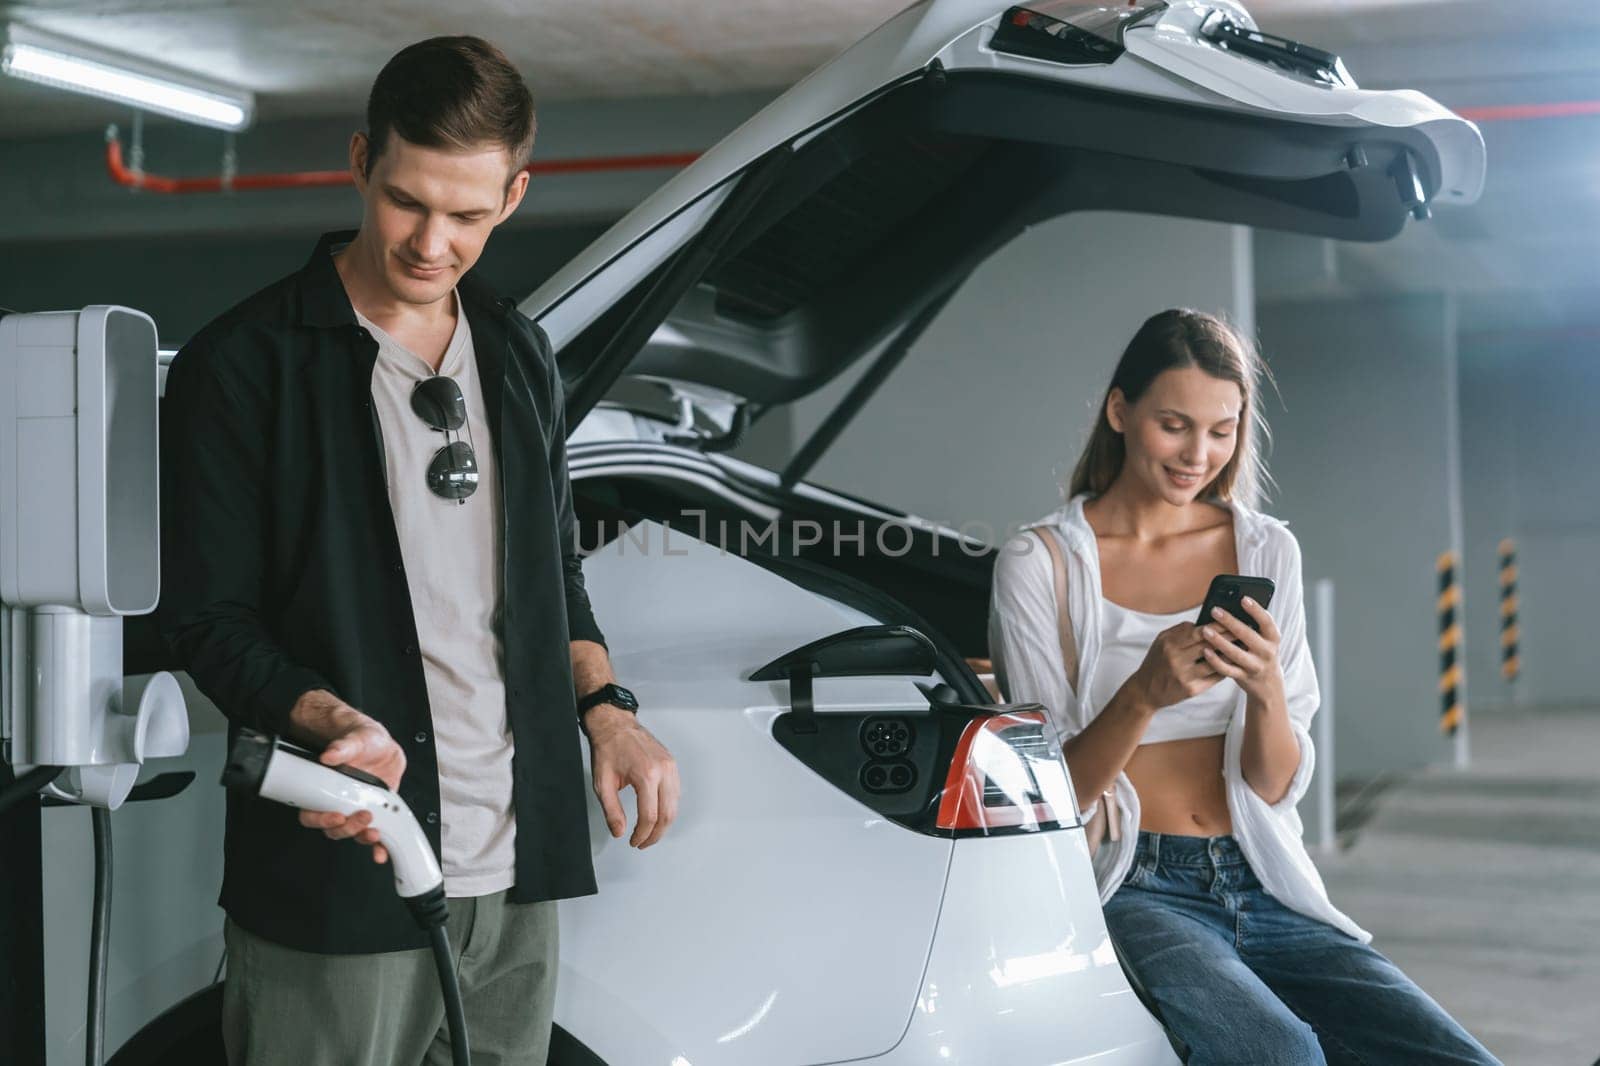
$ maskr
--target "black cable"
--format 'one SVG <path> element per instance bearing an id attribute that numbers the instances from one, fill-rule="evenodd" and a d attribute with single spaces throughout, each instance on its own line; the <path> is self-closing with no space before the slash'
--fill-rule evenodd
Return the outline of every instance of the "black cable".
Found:
<path id="1" fill-rule="evenodd" d="M 109 809 L 97 806 L 91 808 L 94 847 L 95 873 L 89 968 L 89 987 L 86 1011 L 85 1055 L 88 1066 L 102 1066 L 104 1059 L 104 1027 L 111 900 L 112 845 Z M 38 791 L 55 780 L 63 771 L 62 767 L 42 766 L 33 768 L 0 791 L 0 812 L 25 799 L 36 799 Z"/>
<path id="2" fill-rule="evenodd" d="M 444 887 L 442 883 L 430 892 L 406 899 L 406 904 L 418 926 L 429 934 L 446 1013 L 454 1066 L 470 1066 L 468 1034 L 459 985 L 452 958 L 446 925 L 449 913 Z"/>
<path id="3" fill-rule="evenodd" d="M 445 1006 L 454 1066 L 470 1066 L 470 1055 L 465 1017 L 460 991 L 453 965 L 449 941 L 445 926 L 441 923 L 431 927 L 428 931 L 438 973 Z"/>
<path id="4" fill-rule="evenodd" d="M 89 992 L 87 1006 L 86 1045 L 86 1066 L 102 1066 L 104 1059 L 104 1029 L 112 887 L 112 847 L 110 810 L 94 805 L 91 810 L 94 843 L 95 873 L 89 969 Z"/>
<path id="5" fill-rule="evenodd" d="M 25 799 L 36 798 L 36 794 L 63 772 L 63 768 L 54 766 L 39 766 L 23 774 L 12 783 L 0 790 L 0 812 Z"/>

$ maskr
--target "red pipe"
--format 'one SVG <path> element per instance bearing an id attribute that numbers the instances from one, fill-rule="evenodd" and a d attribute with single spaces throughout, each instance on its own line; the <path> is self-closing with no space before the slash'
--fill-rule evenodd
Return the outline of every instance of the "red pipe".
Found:
<path id="1" fill-rule="evenodd" d="M 124 163 L 120 141 L 112 138 L 107 143 L 106 165 L 113 180 L 123 186 L 168 194 L 341 186 L 354 183 L 348 170 L 310 171 L 269 174 L 238 175 L 226 184 L 221 177 L 179 179 L 131 171 Z M 530 163 L 526 168 L 530 175 L 588 173 L 685 167 L 697 159 L 700 154 L 690 152 L 549 160 Z M 1462 118 L 1478 122 L 1514 121 L 1591 116 L 1600 116 L 1600 99 L 1529 104 L 1502 105 L 1455 109 Z"/>
<path id="2" fill-rule="evenodd" d="M 125 165 L 119 139 L 107 140 L 106 165 L 111 177 L 117 183 L 126 187 L 167 194 L 180 194 L 267 189 L 328 187 L 354 184 L 349 170 L 336 170 L 240 175 L 227 182 L 221 177 L 191 178 L 180 179 L 136 172 Z M 533 162 L 525 168 L 531 175 L 586 173 L 683 167 L 697 159 L 700 153 L 666 153 L 662 154 L 565 159 Z"/>

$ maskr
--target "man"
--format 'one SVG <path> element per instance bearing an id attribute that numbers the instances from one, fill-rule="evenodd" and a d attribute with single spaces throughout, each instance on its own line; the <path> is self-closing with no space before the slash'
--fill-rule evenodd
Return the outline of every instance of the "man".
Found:
<path id="1" fill-rule="evenodd" d="M 410 805 L 442 860 L 469 1031 L 478 1062 L 544 1063 L 558 958 L 555 900 L 594 893 L 578 730 L 590 736 L 593 785 L 614 838 L 627 829 L 619 790 L 634 788 L 638 815 L 630 844 L 649 848 L 675 819 L 680 785 L 672 758 L 636 720 L 631 694 L 617 686 L 584 590 L 567 469 L 561 381 L 546 336 L 470 273 L 492 229 L 514 212 L 526 191 L 535 112 L 525 84 L 499 50 L 473 37 L 425 40 L 398 53 L 375 79 L 364 132 L 352 137 L 349 162 L 365 207 L 359 232 L 324 237 L 304 269 L 257 294 L 206 327 L 172 362 L 163 415 L 163 632 L 200 687 L 237 726 L 260 728 L 321 751 L 321 761 L 376 773 Z M 230 1062 L 297 1066 L 448 1062 L 442 1003 L 426 941 L 399 899 L 369 816 L 297 811 L 258 799 L 229 796 L 222 895 L 229 957 L 223 1021 Z"/>

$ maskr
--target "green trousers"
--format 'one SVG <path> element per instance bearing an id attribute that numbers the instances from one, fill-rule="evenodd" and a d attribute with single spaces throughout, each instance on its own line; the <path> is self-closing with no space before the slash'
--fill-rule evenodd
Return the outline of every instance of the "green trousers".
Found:
<path id="1" fill-rule="evenodd" d="M 247 932 L 228 919 L 224 931 L 228 956 L 223 1015 L 224 1040 L 230 1066 L 450 1066 L 451 1054 L 437 972 L 430 949 L 361 955 L 328 955 L 292 950 Z M 548 1053 L 558 960 L 558 927 L 556 903 L 510 904 L 504 892 L 483 897 L 450 899 L 447 927 L 462 993 L 474 1066 L 544 1066 Z"/>

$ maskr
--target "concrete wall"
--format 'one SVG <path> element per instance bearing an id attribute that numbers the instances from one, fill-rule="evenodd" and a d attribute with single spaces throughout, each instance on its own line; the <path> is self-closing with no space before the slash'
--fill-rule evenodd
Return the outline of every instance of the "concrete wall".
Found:
<path id="1" fill-rule="evenodd" d="M 1242 227 L 1101 212 L 1067 216 L 1036 227 L 989 260 L 972 276 L 809 476 L 814 481 L 954 525 L 971 522 L 974 536 L 1031 521 L 1060 505 L 1064 485 L 1094 419 L 1117 358 L 1145 317 L 1176 304 L 1225 313 L 1247 330 L 1255 328 L 1249 236 Z M 858 375 L 858 369 L 793 407 L 793 439 L 802 442 L 836 404 Z"/>
<path id="2" fill-rule="evenodd" d="M 1270 467 L 1279 486 L 1273 511 L 1289 521 L 1302 546 L 1306 581 L 1330 577 L 1336 586 L 1335 654 L 1337 691 L 1336 758 L 1341 779 L 1450 760 L 1453 746 L 1439 733 L 1436 557 L 1459 543 L 1459 504 L 1453 484 L 1456 453 L 1454 310 L 1442 295 L 1270 303 L 1258 309 L 1262 345 L 1281 392 L 1281 407 L 1267 409 L 1275 432 Z"/>
<path id="3" fill-rule="evenodd" d="M 1600 331 L 1576 330 L 1564 335 L 1482 335 L 1468 338 L 1463 349 L 1464 462 L 1469 592 L 1477 601 L 1469 610 L 1469 655 L 1478 677 L 1477 691 L 1484 702 L 1550 706 L 1591 705 L 1600 700 L 1600 674 L 1593 668 L 1588 636 L 1600 597 L 1600 515 L 1600 429 L 1588 398 L 1600 394 L 1600 366 L 1595 359 Z M 1500 678 L 1495 545 L 1508 535 L 1517 543 L 1522 671 L 1514 691 Z"/>
<path id="4" fill-rule="evenodd" d="M 262 287 L 302 267 L 323 230 L 315 224 L 293 225 L 280 234 L 182 235 L 159 239 L 125 236 L 67 241 L 29 241 L 0 245 L 0 306 L 27 311 L 70 309 L 98 303 L 120 304 L 142 310 L 155 320 L 162 346 L 176 349 L 211 319 Z M 477 268 L 499 292 L 521 296 L 533 289 L 603 231 L 604 224 L 579 222 L 502 228 L 492 235 Z M 359 205 L 348 220 L 331 228 L 358 225 Z"/>
<path id="5" fill-rule="evenodd" d="M 26 240 L 100 239 L 108 236 L 240 233 L 272 234 L 298 228 L 329 229 L 348 223 L 360 202 L 351 187 L 178 195 L 131 190 L 113 183 L 105 168 L 105 137 L 91 132 L 0 142 L 0 204 L 5 205 L 0 244 Z M 562 101 L 540 107 L 536 161 L 702 150 L 710 146 L 772 99 L 770 93 L 703 97 L 666 97 L 647 100 Z M 365 125 L 356 100 L 349 116 L 264 122 L 236 136 L 238 173 L 344 169 L 351 133 Z M 512 223 L 612 219 L 631 208 L 672 173 L 671 169 L 537 176 Z M 217 176 L 222 170 L 223 134 L 195 127 L 151 120 L 146 124 L 144 169 L 151 174 L 176 177 Z M 120 132 L 125 160 L 131 163 L 130 132 L 125 126 Z"/>
<path id="6" fill-rule="evenodd" d="M 178 345 L 214 315 L 303 263 L 319 233 L 358 225 L 361 202 L 352 187 L 171 196 L 117 186 L 106 173 L 102 135 L 78 133 L 0 143 L 0 306 L 20 310 L 61 309 L 99 302 L 121 303 L 153 314 L 165 345 Z M 674 173 L 669 168 L 536 177 L 521 208 L 490 240 L 482 265 L 487 278 L 509 296 L 524 295 Z M 703 150 L 767 103 L 769 93 L 629 101 L 560 102 L 541 108 L 536 160 Z M 348 136 L 364 122 L 354 113 L 348 117 L 263 123 L 236 138 L 239 173 L 340 169 L 346 165 Z M 223 137 L 214 131 L 151 121 L 145 133 L 145 170 L 174 178 L 220 173 Z M 130 135 L 121 132 L 126 154 Z"/>

